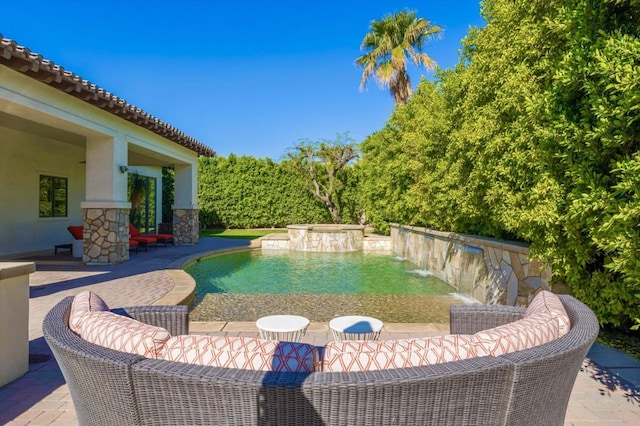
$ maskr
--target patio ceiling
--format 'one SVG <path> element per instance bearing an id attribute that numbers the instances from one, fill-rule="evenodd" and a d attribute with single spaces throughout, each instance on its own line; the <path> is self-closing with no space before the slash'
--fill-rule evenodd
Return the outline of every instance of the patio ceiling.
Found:
<path id="1" fill-rule="evenodd" d="M 161 136 L 193 151 L 200 155 L 210 157 L 215 155 L 215 151 L 202 143 L 164 122 L 107 91 L 37 54 L 31 52 L 28 48 L 17 45 L 14 40 L 6 39 L 0 33 L 0 63 L 12 69 L 68 94 L 139 126 L 149 130 Z"/>
<path id="2" fill-rule="evenodd" d="M 29 134 L 44 138 L 51 139 L 63 143 L 81 147 L 86 147 L 86 137 L 72 132 L 53 127 L 34 121 L 0 111 L 0 127 L 16 130 Z M 128 144 L 128 166 L 150 166 L 171 167 L 182 163 L 175 158 L 134 144 Z"/>

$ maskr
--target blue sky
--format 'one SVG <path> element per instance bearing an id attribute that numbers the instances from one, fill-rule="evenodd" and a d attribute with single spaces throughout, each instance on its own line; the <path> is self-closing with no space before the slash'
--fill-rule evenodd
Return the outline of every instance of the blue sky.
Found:
<path id="1" fill-rule="evenodd" d="M 288 148 L 303 140 L 333 139 L 338 133 L 348 132 L 358 142 L 383 127 L 393 109 L 393 100 L 387 90 L 382 90 L 372 81 L 362 93 L 358 88 L 362 71 L 354 65 L 370 21 L 406 8 L 416 10 L 418 15 L 445 29 L 442 38 L 431 41 L 424 50 L 444 69 L 457 64 L 461 40 L 471 26 L 484 26 L 477 0 L 385 1 L 380 0 L 304 1 L 214 1 L 197 0 L 169 1 L 75 1 L 12 0 L 3 2 L 0 17 L 0 33 L 39 54 L 122 98 L 215 149 L 219 155 L 237 154 L 280 159 Z M 410 73 L 414 87 L 423 75 L 429 78 L 430 72 L 412 67 Z"/>

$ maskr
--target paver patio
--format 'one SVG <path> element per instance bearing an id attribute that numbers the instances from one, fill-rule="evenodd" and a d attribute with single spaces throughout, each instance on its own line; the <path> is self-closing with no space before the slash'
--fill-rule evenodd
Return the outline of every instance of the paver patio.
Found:
<path id="1" fill-rule="evenodd" d="M 72 425 L 77 423 L 72 400 L 61 373 L 54 359 L 46 359 L 50 352 L 42 336 L 42 319 L 51 307 L 63 298 L 87 290 L 96 291 L 112 308 L 150 304 L 159 299 L 172 289 L 173 281 L 165 269 L 170 263 L 196 253 L 228 248 L 247 246 L 249 241 L 215 238 L 201 238 L 199 245 L 165 247 L 133 254 L 129 262 L 114 266 L 56 265 L 42 265 L 30 278 L 30 320 L 29 324 L 30 356 L 29 373 L 0 389 L 0 424 L 19 425 Z M 640 425 L 640 361 L 596 344 L 589 353 L 577 378 L 570 400 L 565 425 Z M 448 331 L 448 324 L 386 324 L 380 339 L 400 338 L 444 334 Z M 193 323 L 190 331 L 202 334 L 259 336 L 254 323 Z M 304 342 L 322 345 L 332 339 L 325 323 L 311 323 Z"/>

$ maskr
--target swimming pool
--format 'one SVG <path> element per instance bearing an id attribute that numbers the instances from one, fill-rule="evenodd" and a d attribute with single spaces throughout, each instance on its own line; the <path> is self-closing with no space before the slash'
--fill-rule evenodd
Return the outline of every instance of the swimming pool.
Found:
<path id="1" fill-rule="evenodd" d="M 462 303 L 461 299 L 452 294 L 453 290 L 451 286 L 427 272 L 419 270 L 415 265 L 405 260 L 387 255 L 362 252 L 338 253 L 311 253 L 288 251 L 243 250 L 206 257 L 188 265 L 185 269 L 196 281 L 196 295 L 191 316 L 194 321 L 253 321 L 261 316 L 282 313 L 302 315 L 316 321 L 326 321 L 338 315 L 357 314 L 376 316 L 384 321 L 399 322 L 446 322 L 448 318 L 448 306 L 453 303 Z"/>

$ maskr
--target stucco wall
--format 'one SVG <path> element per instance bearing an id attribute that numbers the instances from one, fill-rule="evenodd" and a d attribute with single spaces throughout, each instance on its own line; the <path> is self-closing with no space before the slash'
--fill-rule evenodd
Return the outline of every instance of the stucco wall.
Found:
<path id="1" fill-rule="evenodd" d="M 549 281 L 551 277 L 551 270 L 535 260 L 529 258 L 529 251 L 526 245 L 518 243 L 458 234 L 441 232 L 425 228 L 391 224 L 391 245 L 394 253 L 405 258 L 450 284 L 460 293 L 471 296 L 482 303 L 508 305 L 527 305 L 534 291 L 540 288 L 549 289 Z"/>
<path id="2" fill-rule="evenodd" d="M 0 168 L 0 237 L 0 256 L 51 249 L 54 244 L 72 243 L 73 238 L 66 228 L 70 225 L 82 225 L 82 212 L 79 203 L 84 199 L 85 189 L 85 165 L 80 162 L 86 157 L 84 148 L 2 127 L 0 127 L 1 143 Z M 68 178 L 68 218 L 39 218 L 39 178 L 41 174 Z"/>

